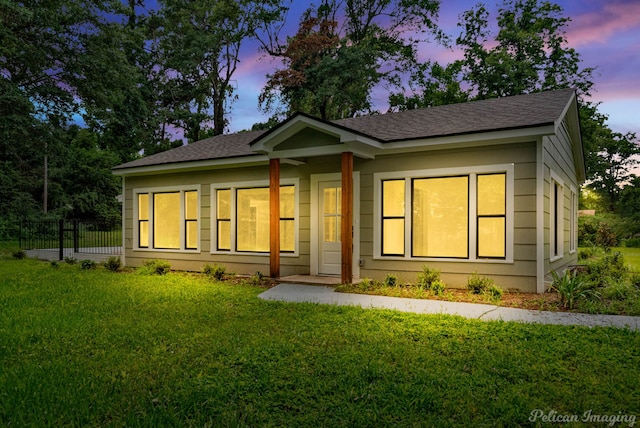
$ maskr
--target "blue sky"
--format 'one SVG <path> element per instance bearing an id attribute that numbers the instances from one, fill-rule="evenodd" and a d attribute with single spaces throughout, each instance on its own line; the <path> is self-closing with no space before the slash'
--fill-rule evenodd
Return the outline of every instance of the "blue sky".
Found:
<path id="1" fill-rule="evenodd" d="M 572 20 L 566 30 L 568 45 L 579 52 L 583 61 L 581 67 L 597 67 L 594 77 L 595 87 L 591 101 L 600 102 L 600 111 L 609 116 L 609 126 L 615 131 L 625 133 L 631 131 L 640 135 L 640 0 L 562 0 L 554 2 L 564 8 L 564 14 Z M 279 62 L 257 52 L 254 45 L 245 45 L 242 52 L 242 61 L 235 77 L 238 99 L 231 107 L 229 133 L 251 128 L 254 123 L 266 120 L 268 116 L 258 110 L 258 96 L 266 82 L 266 75 L 280 66 Z M 437 24 L 454 39 L 460 34 L 457 24 L 459 15 L 474 5 L 476 1 L 443 0 Z M 421 51 L 421 56 L 445 63 L 461 56 L 459 52 L 447 50 L 430 43 Z M 299 12 L 307 7 L 311 2 L 294 0 L 294 9 L 290 12 L 287 24 L 291 35 L 295 32 L 299 19 Z M 383 113 L 387 108 L 385 91 L 375 91 L 374 100 L 376 108 Z M 484 1 L 490 11 L 490 19 L 495 19 L 498 8 L 497 1 Z"/>

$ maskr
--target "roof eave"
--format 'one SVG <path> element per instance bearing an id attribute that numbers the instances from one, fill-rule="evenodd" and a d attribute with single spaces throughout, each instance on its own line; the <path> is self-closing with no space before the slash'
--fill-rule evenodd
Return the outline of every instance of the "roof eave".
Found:
<path id="1" fill-rule="evenodd" d="M 254 166 L 268 164 L 269 160 L 267 156 L 259 154 L 204 160 L 186 161 L 160 164 L 125 168 L 113 168 L 112 174 L 125 177 L 136 176 L 153 175 L 163 173 L 188 172 L 215 169 L 219 169 Z"/>

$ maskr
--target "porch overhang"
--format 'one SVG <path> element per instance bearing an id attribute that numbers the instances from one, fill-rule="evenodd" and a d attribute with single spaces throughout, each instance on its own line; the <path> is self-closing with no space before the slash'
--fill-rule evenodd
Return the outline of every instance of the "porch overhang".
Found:
<path id="1" fill-rule="evenodd" d="M 250 143 L 252 151 L 257 154 L 266 156 L 270 159 L 282 159 L 284 163 L 292 159 L 331 155 L 340 155 L 345 152 L 349 152 L 360 158 L 369 159 L 374 159 L 384 148 L 381 141 L 349 129 L 304 114 L 298 113 Z M 307 145 L 303 138 L 311 135 L 318 135 L 318 141 Z"/>

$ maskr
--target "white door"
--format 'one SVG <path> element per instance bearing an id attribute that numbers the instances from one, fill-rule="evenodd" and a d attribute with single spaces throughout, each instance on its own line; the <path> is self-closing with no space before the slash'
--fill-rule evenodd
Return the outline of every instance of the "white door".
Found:
<path id="1" fill-rule="evenodd" d="M 341 180 L 336 181 L 322 181 L 318 182 L 319 210 L 318 216 L 319 254 L 318 273 L 328 275 L 341 275 L 341 210 L 342 201 Z"/>

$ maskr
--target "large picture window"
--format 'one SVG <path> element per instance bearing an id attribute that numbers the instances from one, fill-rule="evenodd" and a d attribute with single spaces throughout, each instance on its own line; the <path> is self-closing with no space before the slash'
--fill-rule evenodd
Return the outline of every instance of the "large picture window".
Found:
<path id="1" fill-rule="evenodd" d="M 268 253 L 270 246 L 270 220 L 269 187 L 256 185 L 251 187 L 238 185 L 225 188 L 214 188 L 212 193 L 215 197 L 214 206 L 216 227 L 213 238 L 216 243 L 213 251 L 245 252 Z M 280 248 L 282 253 L 294 253 L 296 248 L 296 218 L 295 185 L 283 184 L 280 188 Z"/>
<path id="2" fill-rule="evenodd" d="M 141 249 L 176 250 L 197 250 L 199 245 L 199 211 L 198 190 L 162 189 L 163 190 L 136 191 L 136 200 L 138 220 L 137 225 L 137 247 Z"/>
<path id="3" fill-rule="evenodd" d="M 464 177 L 453 177 L 418 179 L 413 179 L 413 192 L 412 255 L 416 257 L 441 257 L 468 258 L 469 177 Z"/>
<path id="4" fill-rule="evenodd" d="M 479 260 L 497 260 L 512 261 L 513 254 L 513 164 L 492 167 L 477 167 L 466 173 L 456 169 L 409 171 L 402 173 L 378 173 L 374 175 L 376 192 L 377 220 L 374 227 L 374 252 L 377 257 L 429 259 L 433 258 Z"/>

